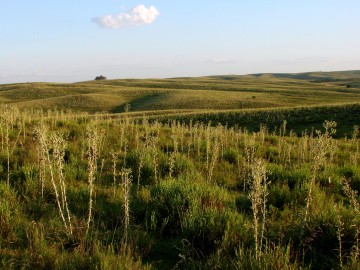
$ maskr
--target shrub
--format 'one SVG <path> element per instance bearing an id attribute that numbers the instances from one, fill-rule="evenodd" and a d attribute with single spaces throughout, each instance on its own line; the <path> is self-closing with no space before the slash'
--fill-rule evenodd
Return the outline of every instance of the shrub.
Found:
<path id="1" fill-rule="evenodd" d="M 101 75 L 99 76 L 97 76 L 96 75 L 95 80 L 106 80 L 107 78 L 105 76 Z"/>

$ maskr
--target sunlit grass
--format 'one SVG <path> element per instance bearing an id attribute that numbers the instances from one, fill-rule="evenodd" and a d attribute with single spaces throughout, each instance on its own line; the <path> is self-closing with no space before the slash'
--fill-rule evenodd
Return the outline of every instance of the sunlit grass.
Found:
<path id="1" fill-rule="evenodd" d="M 318 105 L 340 103 L 360 102 L 360 89 L 356 87 L 360 80 L 357 72 L 347 73 L 319 73 L 300 75 L 287 74 L 235 76 L 221 76 L 190 78 L 159 79 L 91 81 L 71 84 L 36 83 L 0 85 L 0 102 L 17 103 L 19 107 L 29 108 L 33 106 L 49 109 L 53 107 L 64 108 L 70 108 L 74 110 L 93 112 L 98 111 L 119 112 L 123 111 L 124 105 L 130 103 L 132 111 L 164 110 L 177 109 L 205 109 L 220 110 L 258 108 L 265 108 Z M 345 87 L 349 84 L 353 87 Z"/>

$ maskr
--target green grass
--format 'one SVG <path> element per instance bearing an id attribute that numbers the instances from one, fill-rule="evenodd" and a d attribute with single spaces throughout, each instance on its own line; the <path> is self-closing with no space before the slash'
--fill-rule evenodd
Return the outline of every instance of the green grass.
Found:
<path id="1" fill-rule="evenodd" d="M 360 228 L 358 208 L 359 195 L 349 196 L 343 185 L 345 179 L 353 192 L 360 192 L 360 137 L 332 138 L 321 125 L 321 133 L 290 135 L 290 128 L 309 126 L 320 121 L 319 115 L 331 116 L 337 114 L 339 118 L 337 129 L 356 122 L 359 105 L 338 105 L 252 109 L 237 110 L 177 110 L 151 111 L 148 118 L 143 116 L 143 111 L 120 114 L 108 114 L 85 115 L 55 111 L 50 114 L 0 106 L 0 269 L 173 269 L 302 269 L 340 269 L 338 232 L 339 220 L 343 222 L 341 236 L 344 269 L 358 269 L 360 259 L 352 253 L 356 244 L 356 228 Z M 261 198 L 265 198 L 265 219 L 262 214 L 258 221 L 264 240 L 255 254 L 254 221 L 252 203 L 249 197 L 257 169 L 267 178 L 268 188 Z M 88 179 L 91 152 L 89 136 L 96 132 L 101 136 L 95 174 L 92 215 L 88 234 L 86 228 L 90 197 Z M 125 222 L 125 199 L 121 173 L 123 169 L 131 170 L 132 187 L 130 193 L 130 221 L 127 244 L 123 241 Z M 71 220 L 64 223 L 58 208 L 65 209 L 64 193 L 66 197 Z M 65 149 L 58 159 L 55 141 L 61 138 L 65 140 Z M 55 194 L 54 183 L 59 186 L 62 178 L 67 190 Z M 266 128 L 247 130 L 240 123 L 255 127 L 259 123 L 266 124 Z M 221 122 L 228 121 L 229 126 L 207 125 L 208 120 Z M 288 122 L 286 133 L 279 131 L 283 119 Z M 49 131 L 40 143 L 38 134 L 44 130 Z M 311 201 L 305 221 L 306 202 L 310 195 Z M 173 120 L 184 115 L 183 123 Z M 264 166 L 259 169 L 256 165 L 259 159 Z M 45 175 L 43 191 L 40 175 Z M 72 234 L 64 224 L 72 224 Z M 45 152 L 38 147 L 48 144 Z M 60 196 L 60 208 L 55 196 Z M 312 193 L 308 191 L 313 180 Z M 52 182 L 51 167 L 55 174 Z"/>
<path id="2" fill-rule="evenodd" d="M 0 85 L 0 210 L 0 268 L 9 269 L 351 269 L 360 268 L 359 254 L 354 253 L 359 242 L 360 220 L 359 206 L 360 178 L 360 141 L 354 125 L 360 125 L 360 71 L 342 72 L 316 72 L 297 74 L 258 74 L 243 76 L 216 76 L 192 78 L 93 81 L 69 84 L 39 83 Z M 132 187 L 129 194 L 130 219 L 126 244 L 124 239 L 126 203 L 121 171 L 131 169 Z M 96 165 L 92 210 L 88 230 L 87 225 L 90 197 L 88 179 L 91 164 Z M 253 182 L 259 175 L 263 177 L 258 199 L 265 200 L 258 204 L 259 213 L 255 222 Z M 336 134 L 330 134 L 325 120 L 337 121 Z M 60 156 L 55 142 L 62 138 L 66 145 Z M 91 142 L 98 141 L 99 153 L 95 155 L 96 147 L 88 147 Z M 61 219 L 61 208 L 70 219 Z M 90 164 L 91 153 L 99 158 Z M 41 132 L 47 130 L 43 140 L 39 140 Z M 101 140 L 89 140 L 98 133 Z M 55 185 L 64 189 L 56 194 Z M 130 112 L 125 112 L 126 104 L 130 104 Z M 255 237 L 255 223 L 260 232 Z M 340 242 L 342 249 L 342 263 L 339 252 Z M 69 213 L 65 212 L 68 203 Z"/>
<path id="3" fill-rule="evenodd" d="M 283 120 L 287 120 L 289 129 L 300 135 L 302 131 L 320 127 L 324 120 L 334 120 L 340 123 L 337 136 L 349 135 L 352 131 L 354 125 L 359 125 L 360 83 L 360 71 L 345 71 L 343 72 L 315 72 L 292 74 L 257 74 L 240 76 L 234 75 L 190 78 L 150 79 L 134 79 L 91 81 L 67 84 L 61 83 L 33 83 L 0 85 L 0 103 L 17 105 L 20 109 L 29 109 L 40 108 L 45 111 L 54 109 L 74 111 L 78 114 L 87 113 L 105 112 L 115 115 L 124 112 L 126 105 L 130 104 L 130 116 L 140 119 L 145 114 L 151 119 L 164 122 L 174 120 L 207 122 L 212 121 L 213 126 L 219 123 L 224 125 L 235 126 L 239 125 L 251 131 L 257 131 L 261 123 L 267 124 L 273 130 L 281 125 Z"/>
<path id="4" fill-rule="evenodd" d="M 215 127 L 218 123 L 232 127 L 240 127 L 248 129 L 250 131 L 259 131 L 261 124 L 267 125 L 269 132 L 277 132 L 285 120 L 287 123 L 287 131 L 291 131 L 300 136 L 305 130 L 310 134 L 313 130 L 322 128 L 322 123 L 326 120 L 332 120 L 338 122 L 336 137 L 340 137 L 351 136 L 354 126 L 360 124 L 360 104 L 333 104 L 331 105 L 313 106 L 301 107 L 267 108 L 240 110 L 215 110 L 211 111 L 207 110 L 193 112 L 173 112 L 169 111 L 162 114 L 154 116 L 151 118 L 165 122 L 177 120 L 188 123 L 193 122 L 197 122 L 208 123 L 210 120 Z"/>
<path id="5" fill-rule="evenodd" d="M 21 108 L 40 107 L 46 109 L 55 107 L 83 111 L 93 112 L 97 111 L 120 112 L 124 110 L 125 104 L 130 103 L 132 111 L 164 110 L 175 109 L 181 110 L 186 109 L 194 110 L 201 109 L 211 110 L 284 107 L 318 105 L 341 103 L 353 103 L 360 102 L 360 88 L 346 88 L 347 80 L 359 81 L 358 73 L 354 72 L 340 73 L 300 74 L 269 74 L 238 76 L 219 76 L 191 78 L 132 80 L 119 80 L 91 81 L 71 84 L 37 83 L 0 85 L 0 102 L 16 104 Z M 313 82 L 316 77 L 327 78 L 326 82 Z"/>

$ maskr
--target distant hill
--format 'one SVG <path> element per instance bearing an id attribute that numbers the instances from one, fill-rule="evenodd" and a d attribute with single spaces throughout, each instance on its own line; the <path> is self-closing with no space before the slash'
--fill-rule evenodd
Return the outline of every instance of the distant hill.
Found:
<path id="1" fill-rule="evenodd" d="M 323 72 L 317 72 L 295 73 L 275 73 L 270 75 L 277 78 L 285 78 L 303 80 L 316 83 L 332 83 L 335 85 L 353 87 L 360 88 L 360 70 L 355 70 L 353 71 L 345 71 Z"/>
<path id="2" fill-rule="evenodd" d="M 342 71 L 338 72 L 313 72 L 292 74 L 286 73 L 215 76 L 192 78 L 146 79 L 133 79 L 90 81 L 75 83 L 38 83 L 6 84 L 0 85 L 0 103 L 7 104 L 15 104 L 22 108 L 37 108 L 50 109 L 54 108 L 93 112 L 101 111 L 112 112 L 123 112 L 126 104 L 130 104 L 131 111 L 178 110 L 236 110 L 256 108 L 267 108 L 339 104 L 360 103 L 360 71 Z"/>

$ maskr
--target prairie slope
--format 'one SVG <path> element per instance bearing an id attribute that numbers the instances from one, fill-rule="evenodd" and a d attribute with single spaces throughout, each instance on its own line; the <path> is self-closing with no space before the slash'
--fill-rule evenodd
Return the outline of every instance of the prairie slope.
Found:
<path id="1" fill-rule="evenodd" d="M 360 71 L 345 72 L 284 74 L 259 74 L 239 76 L 216 76 L 191 78 L 152 79 L 91 81 L 67 84 L 45 83 L 33 83 L 0 85 L 0 103 L 15 104 L 22 108 L 37 108 L 50 109 L 55 107 L 90 112 L 102 111 L 113 112 L 122 112 L 126 104 L 131 104 L 131 111 L 172 110 L 234 110 L 254 108 L 273 108 L 339 104 L 360 103 Z"/>

